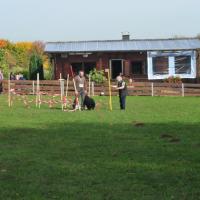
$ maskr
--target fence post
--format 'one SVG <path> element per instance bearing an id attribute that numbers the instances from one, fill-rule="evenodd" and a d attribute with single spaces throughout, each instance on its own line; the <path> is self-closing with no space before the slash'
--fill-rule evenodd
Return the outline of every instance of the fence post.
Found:
<path id="1" fill-rule="evenodd" d="M 5 83 L 2 79 L 2 81 L 0 81 L 0 94 L 3 93 L 5 93 Z"/>
<path id="2" fill-rule="evenodd" d="M 185 90 L 184 83 L 182 83 L 182 97 L 186 96 L 185 95 Z"/>
<path id="3" fill-rule="evenodd" d="M 11 85 L 10 74 L 9 72 L 8 85 L 8 106 L 11 107 Z"/>
<path id="4" fill-rule="evenodd" d="M 33 80 L 32 85 L 32 92 L 34 96 L 35 94 L 35 82 Z"/>
<path id="5" fill-rule="evenodd" d="M 154 96 L 154 83 L 152 81 L 151 85 L 152 97 Z"/>
<path id="6" fill-rule="evenodd" d="M 94 82 L 92 82 L 92 96 L 96 95 L 94 93 Z"/>
<path id="7" fill-rule="evenodd" d="M 39 73 L 37 73 L 37 80 L 36 84 L 37 82 L 36 91 L 36 107 L 39 107 L 40 109 L 40 99 L 41 101 L 40 96 L 40 86 Z"/>
<path id="8" fill-rule="evenodd" d="M 89 91 L 88 92 L 90 97 L 91 95 L 91 76 L 89 74 Z"/>

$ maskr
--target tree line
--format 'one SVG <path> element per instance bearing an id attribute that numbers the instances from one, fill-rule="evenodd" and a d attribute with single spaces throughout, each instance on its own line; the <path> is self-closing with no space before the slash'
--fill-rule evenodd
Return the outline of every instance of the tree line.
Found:
<path id="1" fill-rule="evenodd" d="M 26 79 L 35 80 L 38 72 L 39 74 L 40 72 L 40 78 L 43 79 L 51 79 L 52 77 L 52 67 L 47 55 L 44 52 L 44 43 L 39 41 L 33 42 L 16 42 L 16 43 L 6 40 L 1 39 L 0 42 L 0 68 L 3 73 L 5 78 L 8 78 L 9 74 L 9 73 L 18 74 L 23 74 L 24 78 Z"/>

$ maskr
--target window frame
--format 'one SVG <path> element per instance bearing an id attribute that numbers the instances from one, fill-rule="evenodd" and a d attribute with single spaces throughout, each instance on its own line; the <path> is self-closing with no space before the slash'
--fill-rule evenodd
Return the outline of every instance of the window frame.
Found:
<path id="1" fill-rule="evenodd" d="M 77 73 L 81 70 L 82 70 L 86 73 L 84 74 L 87 74 L 85 69 L 87 68 L 87 64 L 90 63 L 90 64 L 94 64 L 93 69 L 90 70 L 90 71 L 96 68 L 96 62 L 94 61 L 95 62 L 90 61 L 92 62 L 89 61 L 87 62 L 71 62 L 72 67 L 75 73 L 75 74 L 79 74 Z M 75 71 L 74 69 L 74 65 L 81 65 L 80 69 L 78 69 L 78 71 Z"/>
<path id="2" fill-rule="evenodd" d="M 192 66 L 191 67 L 192 63 L 191 60 L 191 56 L 186 55 L 182 56 L 184 55 L 178 55 L 180 56 L 176 56 L 174 57 L 175 61 L 175 73 L 180 75 L 185 74 L 191 74 Z M 185 58 L 188 60 L 185 60 L 190 62 L 188 63 L 184 63 L 186 64 L 185 68 L 186 66 L 186 70 L 188 66 L 187 65 L 189 64 L 190 70 L 189 68 L 190 72 L 190 73 L 185 72 L 187 73 L 177 73 L 178 70 L 180 70 L 180 66 L 177 66 L 177 64 L 181 64 L 179 63 L 184 64 L 180 62 L 182 61 L 178 61 L 175 59 L 185 59 Z"/>
<path id="3" fill-rule="evenodd" d="M 189 79 L 193 79 L 197 77 L 196 70 L 197 72 L 196 65 L 196 51 L 167 51 L 151 51 L 147 53 L 148 72 L 148 79 L 153 80 L 165 79 L 170 77 L 171 76 L 177 76 L 184 79 L 184 78 Z M 186 73 L 180 74 L 176 74 L 175 69 L 175 57 L 179 57 L 177 56 L 190 56 L 191 58 L 191 73 L 189 74 L 184 74 Z M 159 74 L 154 74 L 153 69 L 153 58 L 156 57 L 163 57 L 161 56 L 166 57 L 167 55 L 168 59 L 168 74 L 163 74 L 165 75 Z"/>
<path id="4" fill-rule="evenodd" d="M 155 76 L 160 75 L 164 75 L 169 74 L 169 66 L 168 68 L 169 64 L 169 58 L 166 56 L 155 56 L 157 57 L 152 57 L 152 65 L 153 69 L 152 67 L 153 75 L 157 75 Z M 162 72 L 164 73 L 158 73 L 157 71 L 157 74 L 154 70 L 154 69 L 156 66 L 154 64 L 155 60 L 154 62 L 154 59 L 157 59 L 155 58 L 159 59 L 163 58 L 167 60 L 167 64 L 166 62 L 167 66 L 167 73 Z"/>
<path id="5" fill-rule="evenodd" d="M 147 67 L 146 69 L 145 71 L 145 67 L 146 63 L 145 65 L 146 62 L 143 60 L 135 60 L 137 61 L 133 60 L 131 61 L 130 62 L 130 74 L 138 76 L 143 75 L 147 75 Z M 140 63 L 141 65 L 141 73 L 134 73 L 134 67 L 133 69 L 135 63 L 136 64 L 137 63 Z"/>

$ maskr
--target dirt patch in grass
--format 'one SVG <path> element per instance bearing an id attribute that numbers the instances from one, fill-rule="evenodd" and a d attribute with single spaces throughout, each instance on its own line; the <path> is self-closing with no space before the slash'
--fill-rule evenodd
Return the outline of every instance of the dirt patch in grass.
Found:
<path id="1" fill-rule="evenodd" d="M 169 134 L 162 134 L 161 137 L 162 139 L 169 138 L 173 138 L 173 136 Z"/>
<path id="2" fill-rule="evenodd" d="M 133 125 L 136 127 L 144 127 L 145 124 L 143 122 L 135 121 L 134 120 Z"/>
<path id="3" fill-rule="evenodd" d="M 178 138 L 172 138 L 172 139 L 168 141 L 171 143 L 179 143 L 181 140 Z"/>
<path id="4" fill-rule="evenodd" d="M 195 147 L 200 147 L 200 144 L 196 144 Z"/>
<path id="5" fill-rule="evenodd" d="M 160 137 L 161 139 L 166 140 L 171 143 L 179 143 L 181 141 L 180 138 L 178 138 L 169 134 L 162 134 Z"/>

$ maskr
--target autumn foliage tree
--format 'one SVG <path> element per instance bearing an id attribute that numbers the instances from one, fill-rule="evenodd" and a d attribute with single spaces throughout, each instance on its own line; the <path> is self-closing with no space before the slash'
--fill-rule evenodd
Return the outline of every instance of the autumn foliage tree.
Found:
<path id="1" fill-rule="evenodd" d="M 8 77 L 8 72 L 12 72 L 16 74 L 18 73 L 22 73 L 23 74 L 25 78 L 30 79 L 28 78 L 35 79 L 35 75 L 34 74 L 39 72 L 40 74 L 41 79 L 43 79 L 44 75 L 43 71 L 44 71 L 47 78 L 50 78 L 49 74 L 48 74 L 51 70 L 50 64 L 49 60 L 47 56 L 44 52 L 44 43 L 42 42 L 21 42 L 13 43 L 7 40 L 0 39 L 0 67 L 3 72 L 5 77 Z M 44 66 L 44 70 L 43 70 L 43 66 Z"/>
<path id="2" fill-rule="evenodd" d="M 0 48 L 5 48 L 7 46 L 8 42 L 9 41 L 3 40 L 1 38 L 0 43 Z"/>

